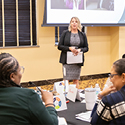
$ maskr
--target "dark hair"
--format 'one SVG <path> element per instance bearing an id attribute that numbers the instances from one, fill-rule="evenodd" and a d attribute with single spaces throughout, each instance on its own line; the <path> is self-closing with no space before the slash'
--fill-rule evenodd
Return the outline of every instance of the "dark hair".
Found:
<path id="1" fill-rule="evenodd" d="M 125 73 L 125 58 L 121 58 L 123 59 L 120 59 L 114 62 L 113 65 L 115 67 L 115 71 L 118 75 L 122 75 L 122 73 Z"/>
<path id="2" fill-rule="evenodd" d="M 7 53 L 1 53 L 0 56 L 0 87 L 4 87 L 19 86 L 17 84 L 13 82 L 10 78 L 11 73 L 16 73 L 19 66 L 19 63 L 18 62 L 11 54 Z"/>
<path id="3" fill-rule="evenodd" d="M 125 58 L 125 54 L 124 55 L 123 53 L 122 58 Z"/>

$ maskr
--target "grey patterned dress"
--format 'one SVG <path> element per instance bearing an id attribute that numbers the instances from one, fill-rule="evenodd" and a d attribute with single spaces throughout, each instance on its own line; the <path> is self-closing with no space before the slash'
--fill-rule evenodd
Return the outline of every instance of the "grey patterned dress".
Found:
<path id="1" fill-rule="evenodd" d="M 80 66 L 76 64 L 64 64 L 63 67 L 63 79 L 66 80 L 75 80 L 75 79 L 79 80 L 80 78 L 81 66 Z M 72 46 L 78 47 L 78 46 L 80 43 L 80 39 L 78 33 L 74 34 L 75 33 L 71 33 L 70 44 Z"/>

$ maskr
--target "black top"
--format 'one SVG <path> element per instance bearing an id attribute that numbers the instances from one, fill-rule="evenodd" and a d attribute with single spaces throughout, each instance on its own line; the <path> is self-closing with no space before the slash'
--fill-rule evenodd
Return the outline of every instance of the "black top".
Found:
<path id="1" fill-rule="evenodd" d="M 60 43 L 59 41 L 58 49 L 61 50 L 60 61 L 59 62 L 63 64 L 68 64 L 66 63 L 67 61 L 67 51 L 71 51 L 69 49 L 70 46 L 71 48 L 70 42 L 71 32 L 67 30 L 64 30 L 60 38 Z M 80 48 L 83 53 L 83 63 L 78 64 L 82 66 L 84 65 L 84 53 L 88 51 L 89 50 L 88 45 L 86 34 L 82 32 L 78 31 L 78 34 L 80 39 L 80 43 L 78 47 L 79 50 Z"/>

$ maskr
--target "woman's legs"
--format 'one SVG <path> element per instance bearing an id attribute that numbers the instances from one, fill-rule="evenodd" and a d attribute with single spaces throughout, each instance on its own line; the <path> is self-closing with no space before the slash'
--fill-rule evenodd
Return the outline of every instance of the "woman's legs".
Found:
<path id="1" fill-rule="evenodd" d="M 79 89 L 79 80 L 73 80 L 73 84 L 76 84 L 76 88 Z"/>

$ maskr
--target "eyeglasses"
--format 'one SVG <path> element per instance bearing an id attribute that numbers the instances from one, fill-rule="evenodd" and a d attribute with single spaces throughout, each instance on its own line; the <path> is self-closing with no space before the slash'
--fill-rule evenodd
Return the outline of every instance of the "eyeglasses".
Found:
<path id="1" fill-rule="evenodd" d="M 20 73 L 23 74 L 25 69 L 23 66 L 20 66 Z"/>
<path id="2" fill-rule="evenodd" d="M 119 75 L 117 74 L 108 74 L 110 78 L 112 78 L 116 75 Z"/>

